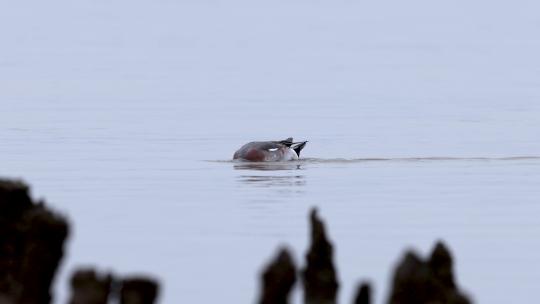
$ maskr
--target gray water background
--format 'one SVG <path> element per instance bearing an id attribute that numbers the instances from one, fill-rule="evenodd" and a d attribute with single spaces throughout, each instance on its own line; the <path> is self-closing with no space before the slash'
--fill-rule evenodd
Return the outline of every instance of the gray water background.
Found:
<path id="1" fill-rule="evenodd" d="M 341 284 L 340 303 L 349 303 L 358 279 L 369 278 L 375 285 L 377 304 L 385 299 L 392 269 L 405 248 L 413 248 L 426 255 L 437 238 L 446 240 L 455 255 L 458 281 L 478 303 L 535 303 L 540 275 L 539 135 L 540 120 L 540 5 L 532 1 L 454 1 L 450 4 L 416 0 L 372 2 L 341 1 L 52 1 L 4 1 L 0 3 L 0 175 L 25 179 L 32 185 L 33 193 L 70 218 L 74 228 L 55 288 L 57 303 L 65 302 L 68 275 L 76 265 L 94 265 L 123 274 L 138 272 L 156 274 L 163 284 L 162 303 L 251 303 L 257 298 L 258 272 L 282 243 L 294 250 L 296 262 L 302 264 L 308 236 L 307 213 L 312 206 L 318 206 L 336 246 L 335 256 Z M 310 141 L 304 151 L 307 160 L 289 165 L 251 168 L 228 162 L 236 148 L 251 140 L 283 139 L 290 136 Z"/>

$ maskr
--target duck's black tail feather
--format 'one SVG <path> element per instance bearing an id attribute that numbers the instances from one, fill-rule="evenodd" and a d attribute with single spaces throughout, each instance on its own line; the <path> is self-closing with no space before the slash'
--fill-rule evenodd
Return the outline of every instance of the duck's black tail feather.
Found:
<path id="1" fill-rule="evenodd" d="M 300 153 L 303 148 L 304 148 L 308 141 L 303 141 L 305 142 L 295 143 L 294 142 L 294 146 L 291 148 L 298 154 L 296 155 L 300 156 Z M 292 137 L 291 140 L 292 142 Z"/>

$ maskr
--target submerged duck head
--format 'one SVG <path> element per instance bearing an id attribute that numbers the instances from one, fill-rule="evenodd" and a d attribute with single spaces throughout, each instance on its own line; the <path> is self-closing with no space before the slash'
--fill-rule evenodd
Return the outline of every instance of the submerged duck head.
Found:
<path id="1" fill-rule="evenodd" d="M 266 162 L 283 161 L 296 160 L 299 158 L 301 150 L 306 146 L 307 141 L 293 143 L 293 138 L 292 137 L 279 141 L 271 141 L 251 142 L 246 144 L 234 153 L 233 160 L 240 160 L 258 162 Z"/>

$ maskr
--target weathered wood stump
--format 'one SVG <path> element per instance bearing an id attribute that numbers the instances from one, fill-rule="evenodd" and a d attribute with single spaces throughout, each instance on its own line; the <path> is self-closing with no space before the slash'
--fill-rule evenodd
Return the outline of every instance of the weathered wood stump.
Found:
<path id="1" fill-rule="evenodd" d="M 265 269 L 262 274 L 262 294 L 259 301 L 260 304 L 285 304 L 289 303 L 289 294 L 293 287 L 296 280 L 296 268 L 292 258 L 287 249 L 282 248 L 276 257 Z"/>
<path id="2" fill-rule="evenodd" d="M 99 274 L 93 269 L 89 268 L 87 269 L 80 269 L 74 272 L 71 279 L 71 298 L 68 304 L 107 304 L 110 296 L 113 280 L 111 274 Z"/>
<path id="3" fill-rule="evenodd" d="M 331 304 L 336 303 L 336 298 L 339 286 L 337 279 L 336 270 L 333 263 L 333 247 L 326 235 L 324 224 L 318 217 L 316 209 L 312 209 L 310 214 L 311 236 L 311 244 L 306 256 L 306 267 L 302 273 L 302 278 L 304 289 L 304 302 L 307 304 Z"/>
<path id="4" fill-rule="evenodd" d="M 153 304 L 157 298 L 158 292 L 159 287 L 157 282 L 153 280 L 146 277 L 129 277 L 123 279 L 121 284 L 120 297 L 120 304 Z"/>
<path id="5" fill-rule="evenodd" d="M 7 303 L 49 303 L 52 298 L 50 291 L 50 287 L 58 265 L 63 255 L 63 245 L 68 235 L 68 224 L 65 218 L 50 211 L 43 202 L 33 203 L 29 195 L 29 188 L 24 182 L 1 179 L 0 184 L 0 296 Z"/>
<path id="6" fill-rule="evenodd" d="M 395 270 L 391 292 L 389 300 L 389 304 L 411 304 L 434 303 L 463 304 L 467 304 L 472 303 L 457 288 L 454 279 L 451 254 L 442 242 L 438 242 L 435 247 L 430 257 L 425 261 L 420 258 L 417 254 L 411 251 L 407 252 Z"/>
<path id="7" fill-rule="evenodd" d="M 366 282 L 362 282 L 358 288 L 357 293 L 354 299 L 354 304 L 370 304 L 371 302 L 371 289 L 370 285 Z"/>

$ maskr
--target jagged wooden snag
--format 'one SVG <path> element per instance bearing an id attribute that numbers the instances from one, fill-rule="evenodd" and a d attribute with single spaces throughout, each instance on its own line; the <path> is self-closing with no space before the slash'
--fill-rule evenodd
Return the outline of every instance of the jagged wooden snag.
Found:
<path id="1" fill-rule="evenodd" d="M 156 301 L 158 294 L 159 286 L 157 282 L 151 279 L 144 277 L 133 277 L 129 278 L 125 278 L 122 282 L 120 293 L 120 304 L 152 304 Z"/>
<path id="2" fill-rule="evenodd" d="M 112 278 L 111 274 L 98 274 L 92 269 L 79 269 L 74 272 L 71 279 L 71 285 L 72 295 L 69 304 L 107 304 L 110 292 L 111 292 Z"/>
<path id="3" fill-rule="evenodd" d="M 306 256 L 306 260 L 307 264 L 302 273 L 302 278 L 304 289 L 304 302 L 307 304 L 331 304 L 336 303 L 336 298 L 339 285 L 335 268 L 333 264 L 333 248 L 326 235 L 324 224 L 318 217 L 317 213 L 317 209 L 313 208 L 310 214 L 311 238 L 311 244 Z"/>
<path id="4" fill-rule="evenodd" d="M 275 259 L 271 261 L 262 274 L 262 294 L 259 301 L 260 304 L 285 304 L 289 303 L 289 295 L 296 280 L 296 268 L 292 258 L 287 249 L 282 248 L 279 252 Z"/>
<path id="5" fill-rule="evenodd" d="M 370 285 L 366 282 L 364 282 L 359 285 L 353 304 L 370 304 L 371 302 L 371 290 Z"/>
<path id="6" fill-rule="evenodd" d="M 0 296 L 1 301 L 16 303 L 51 303 L 50 286 L 59 263 L 63 255 L 63 245 L 68 233 L 68 224 L 66 219 L 50 211 L 42 202 L 33 203 L 28 193 L 29 188 L 24 182 L 0 179 Z"/>
<path id="7" fill-rule="evenodd" d="M 407 252 L 402 260 L 396 268 L 389 300 L 389 304 L 411 304 L 434 303 L 463 304 L 467 304 L 471 303 L 457 288 L 453 276 L 451 254 L 442 242 L 438 242 L 435 247 L 430 257 L 427 261 L 423 261 L 417 254 L 411 251 Z"/>

